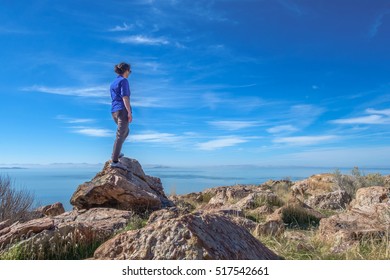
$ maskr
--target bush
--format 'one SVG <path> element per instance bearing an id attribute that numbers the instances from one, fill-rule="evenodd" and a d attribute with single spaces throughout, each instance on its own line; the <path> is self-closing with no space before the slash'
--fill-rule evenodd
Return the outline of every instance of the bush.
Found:
<path id="1" fill-rule="evenodd" d="M 16 190 L 12 185 L 11 179 L 7 176 L 0 176 L 0 222 L 7 220 L 10 220 L 10 222 L 23 221 L 27 220 L 30 215 L 31 209 L 35 199 L 33 194 L 29 191 L 24 189 Z"/>
<path id="2" fill-rule="evenodd" d="M 358 167 L 354 167 L 351 172 L 351 176 L 346 175 L 342 175 L 340 171 L 336 170 L 333 174 L 336 187 L 347 192 L 351 197 L 355 197 L 356 191 L 360 188 L 368 187 L 373 186 L 385 186 L 385 180 L 380 173 L 373 173 L 366 175 L 360 171 Z"/>

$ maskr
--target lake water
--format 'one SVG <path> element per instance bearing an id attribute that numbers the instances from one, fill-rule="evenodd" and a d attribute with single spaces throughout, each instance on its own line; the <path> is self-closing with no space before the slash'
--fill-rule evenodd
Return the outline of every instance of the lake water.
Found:
<path id="1" fill-rule="evenodd" d="M 208 188 L 219 186 L 227 186 L 237 184 L 260 184 L 270 179 L 284 179 L 288 178 L 294 181 L 306 178 L 314 174 L 325 173 L 332 173 L 337 169 L 322 167 L 271 167 L 249 166 L 220 166 L 218 167 L 196 167 L 190 168 L 179 167 L 175 168 L 153 167 L 143 167 L 145 173 L 149 175 L 159 177 L 162 181 L 164 188 L 166 194 L 184 194 L 192 192 L 198 192 Z M 0 175 L 4 176 L 7 175 L 13 180 L 15 187 L 31 190 L 34 194 L 37 201 L 40 205 L 44 205 L 51 204 L 55 202 L 61 202 L 67 211 L 73 209 L 69 202 L 72 195 L 79 185 L 84 182 L 89 181 L 102 169 L 103 165 L 94 165 L 92 166 L 62 167 L 38 167 L 23 169 L 0 169 Z M 380 173 L 383 175 L 390 173 L 390 169 L 368 169 L 361 169 L 365 174 L 372 173 Z M 345 174 L 350 174 L 352 168 L 340 168 L 339 170 Z"/>

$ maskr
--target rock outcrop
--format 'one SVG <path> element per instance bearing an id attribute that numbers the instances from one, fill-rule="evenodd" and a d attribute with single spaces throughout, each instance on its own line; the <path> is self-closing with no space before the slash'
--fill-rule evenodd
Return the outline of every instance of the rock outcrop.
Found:
<path id="1" fill-rule="evenodd" d="M 19 253 L 25 252 L 30 259 L 48 259 L 56 255 L 58 258 L 62 254 L 66 255 L 77 247 L 84 248 L 102 243 L 112 236 L 115 232 L 125 227 L 134 215 L 132 212 L 120 210 L 103 208 L 96 208 L 85 211 L 79 212 L 75 210 L 58 215 L 54 217 L 47 217 L 36 219 L 23 223 L 18 222 L 3 228 L 0 232 L 0 252 L 6 253 L 11 251 L 17 247 Z"/>
<path id="2" fill-rule="evenodd" d="M 318 174 L 310 177 L 304 180 L 296 182 L 291 188 L 293 195 L 308 205 L 314 208 L 320 209 L 331 210 L 343 210 L 347 207 L 351 200 L 350 196 L 347 192 L 343 190 L 339 190 L 335 185 L 335 180 L 333 174 Z"/>
<path id="3" fill-rule="evenodd" d="M 263 245 L 256 239 L 244 228 L 234 223 L 224 216 L 214 212 L 200 212 L 178 216 L 174 213 L 168 213 L 165 211 L 160 214 L 157 211 L 154 215 L 160 216 L 160 218 L 153 217 L 150 223 L 145 227 L 139 230 L 122 233 L 116 236 L 103 244 L 95 251 L 94 259 L 142 260 L 157 260 L 161 259 L 170 260 L 201 260 L 210 259 L 227 260 L 250 259 L 280 259 L 279 257 Z"/>
<path id="4" fill-rule="evenodd" d="M 77 209 L 89 209 L 99 207 L 113 208 L 123 210 L 131 210 L 137 212 L 154 211 L 169 206 L 173 206 L 173 203 L 168 200 L 164 193 L 161 181 L 159 178 L 146 175 L 138 161 L 127 158 L 121 158 L 121 162 L 127 167 L 129 171 L 110 167 L 110 162 L 106 162 L 103 170 L 96 175 L 91 181 L 81 184 L 73 195 L 70 202 Z"/>
<path id="5" fill-rule="evenodd" d="M 52 217 L 65 213 L 65 210 L 62 203 L 58 202 L 50 205 L 44 206 L 38 208 L 33 211 L 33 216 L 39 216 L 41 217 L 48 216 Z"/>
<path id="6" fill-rule="evenodd" d="M 376 186 L 358 189 L 356 197 L 351 203 L 348 211 L 321 220 L 319 228 L 319 237 L 333 243 L 336 251 L 342 251 L 359 241 L 369 238 L 381 238 L 389 235 L 390 229 L 390 188 L 384 187 L 374 187 Z"/>

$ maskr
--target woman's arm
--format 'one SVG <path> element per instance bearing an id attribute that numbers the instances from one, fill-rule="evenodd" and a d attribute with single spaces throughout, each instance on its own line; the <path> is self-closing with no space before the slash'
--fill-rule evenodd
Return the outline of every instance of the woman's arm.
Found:
<path id="1" fill-rule="evenodd" d="M 128 113 L 128 120 L 130 124 L 132 121 L 132 111 L 130 103 L 130 98 L 128 96 L 124 96 L 123 98 L 124 104 Z"/>

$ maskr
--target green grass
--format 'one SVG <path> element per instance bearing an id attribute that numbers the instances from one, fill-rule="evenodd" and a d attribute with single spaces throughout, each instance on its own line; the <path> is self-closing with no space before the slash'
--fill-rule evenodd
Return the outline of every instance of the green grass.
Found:
<path id="1" fill-rule="evenodd" d="M 301 207 L 298 207 L 294 205 L 287 205 L 282 211 L 282 219 L 285 224 L 287 228 L 298 229 L 309 229 L 313 227 L 318 227 L 320 219 L 308 213 L 308 211 Z"/>
<path id="2" fill-rule="evenodd" d="M 125 232 L 131 230 L 137 230 L 142 228 L 147 224 L 148 218 L 149 217 L 143 217 L 145 218 L 136 215 L 134 216 L 133 216 L 125 227 L 121 230 L 118 232 Z"/>
<path id="3" fill-rule="evenodd" d="M 69 241 L 59 242 L 55 242 L 38 246 L 34 244 L 32 240 L 26 240 L 28 241 L 23 241 L 13 246 L 8 250 L 0 255 L 0 260 L 81 260 L 93 257 L 94 252 L 103 242 L 95 240 L 87 244 L 82 244 L 75 242 Z"/>

